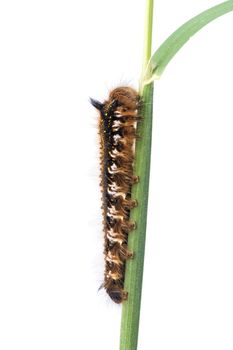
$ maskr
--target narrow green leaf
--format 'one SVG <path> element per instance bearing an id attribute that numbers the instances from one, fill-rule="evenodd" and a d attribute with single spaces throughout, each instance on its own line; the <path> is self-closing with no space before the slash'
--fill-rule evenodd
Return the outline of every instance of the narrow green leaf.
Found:
<path id="1" fill-rule="evenodd" d="M 184 24 L 170 36 L 166 40 L 158 49 L 151 58 L 148 64 L 144 77 L 143 84 L 148 84 L 156 79 L 159 79 L 167 65 L 174 56 L 179 50 L 190 38 L 193 35 L 206 25 L 215 19 L 233 10 L 233 0 L 230 0 L 213 7 L 207 10 L 196 16 Z"/>
<path id="2" fill-rule="evenodd" d="M 143 87 L 140 82 L 140 94 L 143 102 L 141 111 L 142 119 L 137 128 L 140 138 L 136 143 L 134 166 L 134 171 L 135 175 L 139 176 L 139 183 L 132 186 L 132 198 L 138 199 L 138 206 L 133 209 L 130 216 L 132 220 L 136 222 L 137 228 L 129 234 L 128 243 L 129 250 L 134 253 L 134 258 L 127 261 L 126 266 L 124 286 L 128 293 L 128 299 L 123 303 L 122 312 L 120 350 L 136 350 L 138 337 L 141 297 L 143 272 L 145 240 L 146 236 L 147 209 L 149 185 L 150 164 L 151 150 L 152 122 L 153 98 L 153 83 Z M 144 44 L 143 59 L 142 76 L 151 55 L 152 27 L 153 17 L 153 0 L 146 0 L 146 7 L 145 35 Z"/>

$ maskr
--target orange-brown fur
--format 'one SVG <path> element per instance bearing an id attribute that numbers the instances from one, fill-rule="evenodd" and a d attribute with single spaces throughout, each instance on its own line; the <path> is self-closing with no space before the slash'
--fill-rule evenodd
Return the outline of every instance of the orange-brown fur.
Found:
<path id="1" fill-rule="evenodd" d="M 125 262 L 129 258 L 134 254 L 127 249 L 128 233 L 135 228 L 135 223 L 129 220 L 130 210 L 137 205 L 137 201 L 131 198 L 131 187 L 138 179 L 133 173 L 134 147 L 136 136 L 136 124 L 139 119 L 138 115 L 139 97 L 138 93 L 130 87 L 119 87 L 110 92 L 109 99 L 102 104 L 96 101 L 92 100 L 93 105 L 100 110 L 99 123 L 101 178 L 103 221 L 105 240 L 104 252 L 105 256 L 105 272 L 103 286 L 112 299 L 115 303 L 120 303 L 127 298 L 127 293 L 124 289 L 124 282 Z"/>

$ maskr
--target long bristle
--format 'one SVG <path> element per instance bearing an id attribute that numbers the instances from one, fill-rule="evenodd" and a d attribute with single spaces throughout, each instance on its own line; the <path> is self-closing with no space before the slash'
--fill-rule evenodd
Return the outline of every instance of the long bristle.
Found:
<path id="1" fill-rule="evenodd" d="M 90 102 L 97 110 L 101 111 L 103 108 L 104 104 L 100 102 L 97 100 L 90 98 Z"/>

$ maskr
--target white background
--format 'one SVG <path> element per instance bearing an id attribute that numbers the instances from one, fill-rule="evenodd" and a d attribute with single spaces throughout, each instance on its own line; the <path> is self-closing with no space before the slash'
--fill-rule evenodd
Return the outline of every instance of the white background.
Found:
<path id="1" fill-rule="evenodd" d="M 130 84 L 136 88 L 141 66 L 144 17 L 144 1 L 123 0 L 73 1 L 2 1 L 0 5 L 0 278 L 0 350 L 68 350 L 81 349 L 118 350 L 120 307 L 113 305 L 103 291 L 98 292 L 103 273 L 102 241 L 98 157 L 97 114 L 88 101 L 89 96 L 102 100 L 107 97 L 110 89 L 123 84 Z M 138 349 L 181 350 L 233 349 L 233 218 L 233 106 L 232 101 L 233 63 L 233 13 L 215 21 L 190 40 L 172 61 L 155 87 L 153 146 L 147 241 L 140 332 Z M 153 52 L 163 40 L 188 19 L 218 2 L 210 0 L 178 0 L 174 1 L 156 0 L 155 4 Z"/>

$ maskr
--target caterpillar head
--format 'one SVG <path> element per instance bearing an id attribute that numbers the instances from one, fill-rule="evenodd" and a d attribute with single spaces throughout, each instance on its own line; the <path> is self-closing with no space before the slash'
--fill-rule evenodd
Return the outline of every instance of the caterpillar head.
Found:
<path id="1" fill-rule="evenodd" d="M 91 104 L 98 110 L 100 111 L 103 116 L 109 115 L 116 110 L 120 112 L 130 111 L 134 111 L 138 109 L 140 99 L 138 94 L 135 90 L 130 87 L 118 87 L 110 92 L 109 97 L 109 99 L 103 103 L 91 98 L 90 99 Z"/>
<path id="2" fill-rule="evenodd" d="M 128 110 L 136 110 L 138 107 L 139 100 L 139 96 L 137 92 L 133 89 L 130 87 L 120 87 L 111 91 L 109 96 L 109 100 L 112 101 L 117 101 L 117 107 L 122 108 Z"/>

